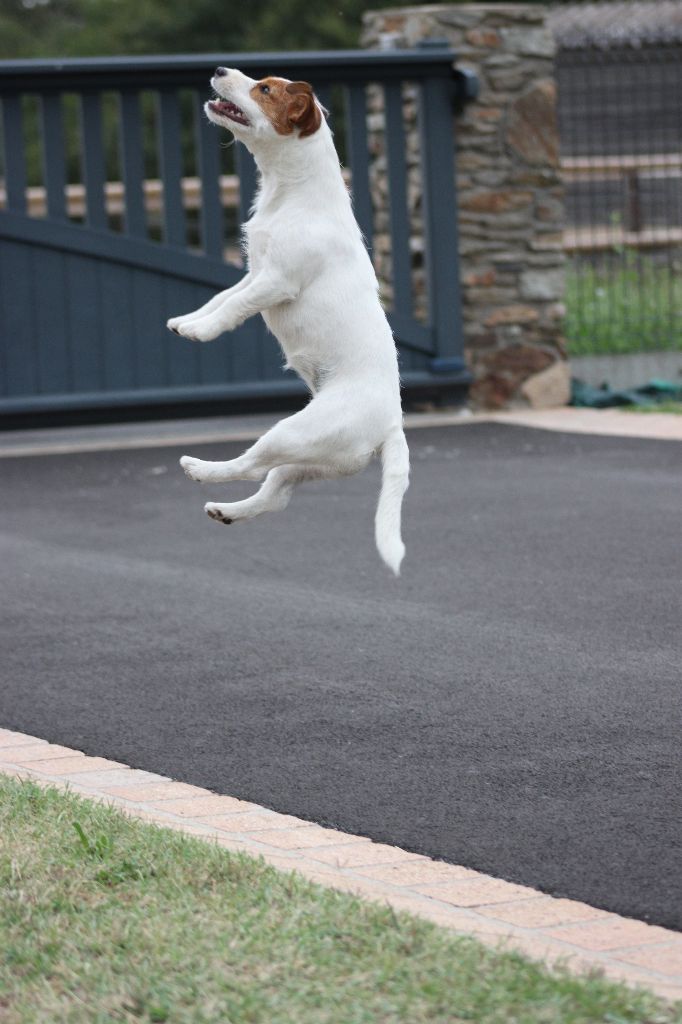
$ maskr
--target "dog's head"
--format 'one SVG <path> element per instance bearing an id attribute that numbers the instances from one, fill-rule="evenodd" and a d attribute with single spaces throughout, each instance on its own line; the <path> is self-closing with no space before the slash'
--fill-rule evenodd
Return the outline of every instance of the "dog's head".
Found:
<path id="1" fill-rule="evenodd" d="M 248 146 L 250 141 L 273 139 L 286 136 L 302 138 L 314 135 L 322 124 L 322 110 L 315 97 L 311 86 L 306 82 L 293 82 L 279 77 L 268 77 L 259 81 L 253 80 L 236 69 L 217 68 L 210 82 L 217 95 L 216 99 L 208 102 L 204 107 L 209 119 L 233 132 L 237 138 Z"/>

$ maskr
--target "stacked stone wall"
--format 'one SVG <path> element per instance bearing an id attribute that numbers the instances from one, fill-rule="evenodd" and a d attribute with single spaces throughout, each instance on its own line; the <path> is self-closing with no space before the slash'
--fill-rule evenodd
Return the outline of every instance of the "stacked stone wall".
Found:
<path id="1" fill-rule="evenodd" d="M 423 39 L 445 38 L 456 53 L 458 66 L 476 71 L 480 84 L 479 98 L 457 117 L 457 177 L 462 291 L 466 357 L 475 377 L 471 397 L 477 405 L 497 408 L 517 404 L 549 405 L 566 403 L 570 378 L 562 334 L 564 271 L 562 236 L 564 220 L 563 192 L 560 178 L 553 37 L 546 23 L 547 10 L 541 5 L 520 4 L 426 5 L 367 12 L 364 21 L 364 45 L 416 47 Z M 406 93 L 408 181 L 417 311 L 423 313 L 421 198 L 414 98 Z M 381 147 L 377 144 L 372 178 L 377 219 L 377 264 L 386 296 L 390 302 L 390 238 L 386 232 L 386 182 Z M 381 100 L 378 90 L 371 97 L 370 129 L 380 127 Z"/>

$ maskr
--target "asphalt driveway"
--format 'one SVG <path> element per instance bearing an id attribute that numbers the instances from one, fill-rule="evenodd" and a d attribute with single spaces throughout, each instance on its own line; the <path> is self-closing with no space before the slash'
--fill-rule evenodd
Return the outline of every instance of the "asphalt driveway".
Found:
<path id="1" fill-rule="evenodd" d="M 374 551 L 372 522 L 379 480 L 377 467 L 356 478 L 302 486 L 286 512 L 228 528 L 212 522 L 202 512 L 203 501 L 252 493 L 252 483 L 206 489 L 187 481 L 177 465 L 180 447 L 0 459 L 0 562 L 2 573 L 0 724 L 327 824 L 667 926 L 681 928 L 679 722 L 682 675 L 682 444 L 561 434 L 508 426 L 481 424 L 410 432 L 414 476 L 405 507 L 406 558 L 401 580 L 393 580 Z M 197 445 L 187 453 L 209 458 L 230 457 L 245 445 Z"/>

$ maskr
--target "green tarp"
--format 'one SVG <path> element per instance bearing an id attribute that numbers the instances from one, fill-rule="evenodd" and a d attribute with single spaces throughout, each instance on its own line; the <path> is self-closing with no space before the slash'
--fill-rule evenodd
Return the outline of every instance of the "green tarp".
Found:
<path id="1" fill-rule="evenodd" d="M 642 387 L 619 390 L 611 389 L 606 383 L 598 388 L 589 385 L 580 380 L 573 378 L 571 404 L 578 407 L 601 408 L 630 405 L 643 406 L 654 406 L 663 402 L 682 401 L 682 387 L 671 382 L 660 380 L 652 380 Z"/>

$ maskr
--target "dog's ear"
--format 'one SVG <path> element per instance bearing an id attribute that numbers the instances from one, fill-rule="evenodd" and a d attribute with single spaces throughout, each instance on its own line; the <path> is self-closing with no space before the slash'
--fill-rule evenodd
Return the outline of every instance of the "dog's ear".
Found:
<path id="1" fill-rule="evenodd" d="M 286 91 L 291 97 L 287 114 L 289 122 L 299 129 L 300 137 L 311 135 L 319 129 L 321 122 L 321 113 L 315 99 L 311 85 L 306 82 L 291 82 L 286 87 Z"/>

